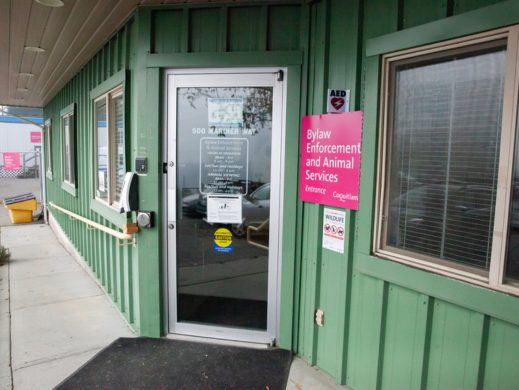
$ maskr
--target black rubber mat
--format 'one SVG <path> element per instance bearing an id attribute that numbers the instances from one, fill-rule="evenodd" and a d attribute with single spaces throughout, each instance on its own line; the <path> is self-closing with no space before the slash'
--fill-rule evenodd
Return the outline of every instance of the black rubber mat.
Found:
<path id="1" fill-rule="evenodd" d="M 292 356 L 290 351 L 279 349 L 261 349 L 245 348 L 176 340 L 145 338 L 120 338 L 112 343 L 55 388 L 60 390 L 73 389 L 207 389 L 261 389 L 276 390 L 285 389 L 288 378 Z"/>

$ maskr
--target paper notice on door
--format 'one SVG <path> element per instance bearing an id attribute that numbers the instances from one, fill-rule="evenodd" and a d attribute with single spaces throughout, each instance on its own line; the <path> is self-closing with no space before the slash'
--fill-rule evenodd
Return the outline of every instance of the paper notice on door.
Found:
<path id="1" fill-rule="evenodd" d="M 223 223 L 242 224 L 242 195 L 231 195 L 209 194 L 207 197 L 207 222 L 212 223 Z"/>
<path id="2" fill-rule="evenodd" d="M 243 127 L 243 98 L 208 98 L 208 125 L 211 127 Z"/>
<path id="3" fill-rule="evenodd" d="M 344 245 L 345 223 L 345 212 L 324 208 L 323 227 L 323 242 L 322 247 L 340 253 L 344 253 Z"/>

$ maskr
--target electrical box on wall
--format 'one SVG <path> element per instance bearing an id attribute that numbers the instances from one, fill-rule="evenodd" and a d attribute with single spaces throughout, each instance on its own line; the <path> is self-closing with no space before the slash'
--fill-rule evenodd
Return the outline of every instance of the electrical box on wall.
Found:
<path id="1" fill-rule="evenodd" d="M 315 323 L 319 326 L 323 327 L 324 325 L 324 313 L 321 309 L 317 309 L 315 312 Z"/>
<path id="2" fill-rule="evenodd" d="M 135 171 L 139 174 L 143 174 L 147 172 L 147 158 L 145 157 L 136 157 L 135 160 Z"/>

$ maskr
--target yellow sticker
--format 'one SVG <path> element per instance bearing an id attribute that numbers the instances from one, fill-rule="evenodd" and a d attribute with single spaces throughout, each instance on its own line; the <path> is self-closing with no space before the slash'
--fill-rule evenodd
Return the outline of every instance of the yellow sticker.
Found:
<path id="1" fill-rule="evenodd" d="M 232 235 L 229 230 L 224 228 L 220 228 L 215 232 L 214 237 L 214 248 L 215 252 L 232 253 Z"/>

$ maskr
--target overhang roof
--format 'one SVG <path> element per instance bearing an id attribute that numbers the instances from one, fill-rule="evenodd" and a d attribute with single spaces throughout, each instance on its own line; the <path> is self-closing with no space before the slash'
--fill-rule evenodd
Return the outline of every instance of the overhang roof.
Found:
<path id="1" fill-rule="evenodd" d="M 50 101 L 94 54 L 110 36 L 139 5 L 150 5 L 196 3 L 215 3 L 211 0 L 63 0 L 64 7 L 51 7 L 43 5 L 34 0 L 0 0 L 0 105 L 27 107 L 43 107 Z M 46 50 L 39 53 L 25 49 L 25 47 L 39 47 Z M 29 73 L 35 76 L 20 75 L 20 73 Z"/>

